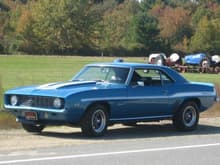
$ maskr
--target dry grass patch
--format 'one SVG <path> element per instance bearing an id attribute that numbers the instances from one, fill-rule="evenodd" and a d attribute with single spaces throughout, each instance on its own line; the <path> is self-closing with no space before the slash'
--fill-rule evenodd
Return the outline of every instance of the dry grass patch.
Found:
<path id="1" fill-rule="evenodd" d="M 15 117 L 11 114 L 7 112 L 3 111 L 0 111 L 0 129 L 7 129 L 16 128 L 20 128 L 20 124 L 16 122 Z"/>

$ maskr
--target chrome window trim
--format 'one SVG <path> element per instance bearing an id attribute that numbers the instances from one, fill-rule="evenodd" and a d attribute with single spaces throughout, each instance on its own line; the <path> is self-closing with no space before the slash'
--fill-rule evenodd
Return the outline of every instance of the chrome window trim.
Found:
<path id="1" fill-rule="evenodd" d="M 140 120 L 149 119 L 164 118 L 171 118 L 174 116 L 172 115 L 165 115 L 161 116 L 152 116 L 148 117 L 150 116 L 142 117 L 137 117 L 123 118 L 113 118 L 109 120 L 111 121 L 120 121 L 135 120 Z"/>

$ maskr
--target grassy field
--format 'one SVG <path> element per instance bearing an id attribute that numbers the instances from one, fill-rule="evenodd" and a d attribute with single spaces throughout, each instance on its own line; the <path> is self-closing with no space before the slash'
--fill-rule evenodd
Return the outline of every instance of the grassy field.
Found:
<path id="1" fill-rule="evenodd" d="M 5 90 L 16 86 L 20 86 L 30 84 L 40 84 L 49 82 L 69 80 L 77 72 L 86 64 L 94 62 L 101 62 L 105 61 L 109 62 L 114 60 L 116 58 L 94 57 L 65 57 L 43 56 L 0 56 L 0 81 L 2 85 L 3 90 Z M 144 58 L 127 58 L 126 61 L 144 61 Z"/>
<path id="2" fill-rule="evenodd" d="M 74 74 L 76 73 L 86 64 L 94 62 L 109 62 L 113 61 L 116 57 L 85 57 L 75 56 L 71 57 L 69 56 L 65 57 L 61 56 L 0 56 L 0 109 L 2 109 L 2 97 L 5 90 L 16 87 L 33 84 L 42 84 L 46 83 L 51 82 L 63 81 L 71 79 Z M 207 82 L 215 83 L 217 88 L 219 89 L 219 96 L 220 94 L 220 74 L 210 74 L 188 73 L 184 73 L 183 76 L 192 81 L 196 81 Z M 125 61 L 134 62 L 147 62 L 143 57 L 130 58 L 124 58 Z M 12 118 L 5 115 L 0 115 L 0 126 L 1 124 L 2 118 Z M 218 107 L 214 107 L 214 111 L 220 108 L 220 106 L 216 106 Z"/>

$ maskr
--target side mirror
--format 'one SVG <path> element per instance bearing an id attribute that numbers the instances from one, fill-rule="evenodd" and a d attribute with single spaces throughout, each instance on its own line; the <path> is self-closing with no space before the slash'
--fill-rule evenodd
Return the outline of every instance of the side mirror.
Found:
<path id="1" fill-rule="evenodd" d="M 137 81 L 137 85 L 140 86 L 144 86 L 144 82 L 142 81 Z"/>

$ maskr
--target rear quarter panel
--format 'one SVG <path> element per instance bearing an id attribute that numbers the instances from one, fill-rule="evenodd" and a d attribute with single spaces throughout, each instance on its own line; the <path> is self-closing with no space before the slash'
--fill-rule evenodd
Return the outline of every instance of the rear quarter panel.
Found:
<path id="1" fill-rule="evenodd" d="M 171 104 L 173 104 L 174 111 L 178 110 L 184 102 L 189 101 L 196 101 L 200 112 L 202 112 L 206 110 L 211 107 L 214 103 L 215 102 L 216 94 L 215 89 L 213 84 L 195 83 L 185 83 L 183 84 L 176 84 L 173 86 L 167 86 L 168 93 L 170 100 Z"/>

